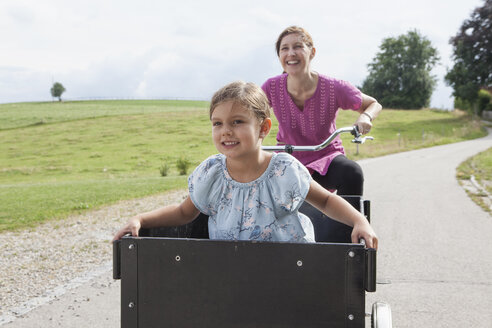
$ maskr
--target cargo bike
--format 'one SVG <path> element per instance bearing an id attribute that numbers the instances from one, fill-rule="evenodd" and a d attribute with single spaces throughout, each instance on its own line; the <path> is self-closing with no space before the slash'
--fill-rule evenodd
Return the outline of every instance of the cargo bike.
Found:
<path id="1" fill-rule="evenodd" d="M 351 232 L 352 228 L 329 218 L 305 202 L 299 210 L 312 219 L 315 230 L 316 243 L 302 243 L 208 240 L 207 216 L 201 215 L 191 223 L 183 226 L 147 229 L 141 229 L 139 237 L 125 237 L 113 243 L 113 277 L 121 280 L 121 327 L 177 327 L 251 328 L 276 327 L 288 328 L 331 327 L 366 327 L 366 316 L 370 316 L 371 327 L 383 328 L 392 327 L 390 306 L 379 301 L 373 304 L 371 313 L 366 313 L 365 292 L 376 292 L 376 249 L 366 248 L 364 240 L 357 243 L 351 243 Z M 315 151 L 324 148 L 340 134 L 350 132 L 355 136 L 352 142 L 360 144 L 371 138 L 361 136 L 355 127 L 345 127 L 337 130 L 319 146 L 264 146 L 263 149 L 271 151 Z M 342 196 L 370 221 L 370 201 L 358 196 Z"/>

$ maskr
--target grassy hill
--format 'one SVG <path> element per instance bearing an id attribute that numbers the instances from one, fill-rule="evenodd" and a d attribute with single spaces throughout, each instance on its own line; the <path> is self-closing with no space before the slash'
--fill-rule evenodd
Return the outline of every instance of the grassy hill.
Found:
<path id="1" fill-rule="evenodd" d="M 180 175 L 176 166 L 177 161 L 185 159 L 191 163 L 188 173 L 201 161 L 216 151 L 211 141 L 211 128 L 208 116 L 208 103 L 201 101 L 132 100 L 128 101 L 97 101 L 0 104 L 0 231 L 30 226 L 48 219 L 62 218 L 71 213 L 119 201 L 186 187 L 187 175 Z M 375 139 L 360 146 L 357 153 L 357 147 L 350 143 L 350 135 L 343 138 L 349 158 L 358 159 L 479 137 L 485 134 L 479 123 L 462 112 L 443 112 L 427 110 L 401 111 L 384 110 L 375 122 L 371 134 Z M 358 114 L 351 111 L 341 111 L 337 123 L 339 127 L 352 125 Z M 274 144 L 278 125 L 274 121 L 274 128 L 264 144 Z M 170 168 L 167 176 L 162 177 L 159 170 L 164 164 Z"/>

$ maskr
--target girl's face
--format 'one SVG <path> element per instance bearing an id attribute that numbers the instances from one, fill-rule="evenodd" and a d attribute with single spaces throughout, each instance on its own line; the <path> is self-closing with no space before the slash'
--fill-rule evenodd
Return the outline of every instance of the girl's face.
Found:
<path id="1" fill-rule="evenodd" d="M 263 125 L 267 119 L 261 124 L 252 112 L 231 101 L 227 101 L 217 106 L 214 110 L 211 116 L 212 128 L 212 138 L 215 146 L 220 153 L 224 154 L 227 158 L 236 159 L 246 158 L 260 151 L 262 139 L 265 137 L 269 130 L 265 133 Z"/>
<path id="2" fill-rule="evenodd" d="M 296 33 L 285 36 L 281 41 L 279 52 L 279 59 L 283 69 L 286 73 L 291 74 L 299 73 L 304 72 L 309 72 L 310 68 L 310 62 L 313 57 L 315 53 L 315 49 L 310 47 L 305 44 L 301 35 Z"/>

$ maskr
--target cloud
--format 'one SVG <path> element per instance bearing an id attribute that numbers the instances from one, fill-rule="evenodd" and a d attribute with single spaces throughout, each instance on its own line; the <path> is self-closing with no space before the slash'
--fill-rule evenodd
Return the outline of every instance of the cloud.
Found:
<path id="1" fill-rule="evenodd" d="M 280 73 L 281 69 L 274 50 L 274 44 L 278 35 L 286 26 L 295 24 L 306 27 L 313 37 L 318 51 L 312 66 L 316 71 L 360 85 L 367 74 L 367 65 L 375 55 L 383 38 L 404 33 L 415 27 L 438 48 L 441 54 L 443 65 L 435 70 L 440 80 L 438 89 L 432 97 L 437 106 L 451 107 L 450 89 L 445 87 L 442 81 L 446 66 L 450 65 L 450 47 L 447 42 L 475 6 L 481 5 L 482 0 L 456 2 L 419 0 L 403 3 L 390 0 L 333 2 L 309 0 L 302 2 L 272 0 L 268 2 L 257 0 L 234 2 L 222 0 L 197 1 L 191 0 L 170 1 L 144 0 L 138 2 L 126 0 L 87 0 L 82 2 L 69 0 L 1 0 L 0 5 L 0 44 L 3 48 L 0 52 L 0 102 L 43 100 L 51 100 L 49 90 L 53 81 L 60 81 L 67 89 L 65 97 L 74 99 L 95 97 L 150 98 L 172 97 L 208 99 L 217 88 L 230 81 L 240 79 L 260 84 L 270 76 Z"/>
<path id="2" fill-rule="evenodd" d="M 50 92 L 52 78 L 45 72 L 32 70 L 19 67 L 8 67 L 0 66 L 0 100 L 4 99 L 10 102 L 37 101 L 38 100 L 47 100 L 51 99 Z"/>

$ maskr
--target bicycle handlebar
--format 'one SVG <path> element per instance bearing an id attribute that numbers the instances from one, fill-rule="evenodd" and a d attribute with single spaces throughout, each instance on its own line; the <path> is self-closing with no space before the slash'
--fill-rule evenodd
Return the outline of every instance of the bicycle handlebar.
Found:
<path id="1" fill-rule="evenodd" d="M 327 147 L 338 135 L 342 133 L 346 133 L 350 132 L 354 136 L 353 143 L 363 144 L 367 140 L 373 140 L 373 137 L 369 136 L 362 137 L 357 128 L 357 126 L 353 126 L 351 127 L 343 127 L 338 129 L 334 132 L 324 141 L 321 144 L 312 146 L 287 145 L 266 146 L 262 146 L 262 149 L 266 151 L 283 151 L 288 153 L 292 153 L 294 151 L 318 151 L 323 149 Z"/>

